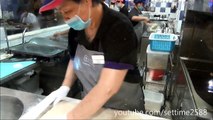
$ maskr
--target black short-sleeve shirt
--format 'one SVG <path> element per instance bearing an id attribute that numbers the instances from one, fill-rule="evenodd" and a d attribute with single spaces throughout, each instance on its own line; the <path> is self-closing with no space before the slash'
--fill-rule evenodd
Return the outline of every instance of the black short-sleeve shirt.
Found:
<path id="1" fill-rule="evenodd" d="M 125 4 L 120 10 L 120 12 L 127 16 L 128 17 L 130 16 L 128 15 L 129 13 L 128 12 L 128 8 Z"/>
<path id="2" fill-rule="evenodd" d="M 131 9 L 129 15 L 129 17 L 134 27 L 135 26 L 140 22 L 133 21 L 131 20 L 133 16 L 138 16 L 143 13 L 140 12 L 142 11 L 140 11 L 134 7 L 134 8 Z"/>
<path id="3" fill-rule="evenodd" d="M 128 18 L 121 13 L 115 11 L 110 9 L 102 3 L 103 9 L 103 17 L 99 28 L 97 32 L 95 37 L 92 42 L 88 41 L 86 36 L 84 30 L 78 31 L 76 31 L 71 28 L 69 32 L 69 51 L 72 59 L 74 57 L 76 49 L 78 44 L 84 45 L 86 49 L 101 52 L 105 53 L 104 54 L 105 63 L 104 66 L 105 68 L 118 69 L 129 69 L 129 71 L 127 74 L 135 73 L 139 74 L 136 63 L 137 61 L 137 38 L 132 25 Z M 125 81 L 137 81 L 135 80 L 129 80 L 131 79 L 131 75 L 127 75 L 125 79 L 129 79 Z M 132 72 L 135 71 L 137 72 Z"/>

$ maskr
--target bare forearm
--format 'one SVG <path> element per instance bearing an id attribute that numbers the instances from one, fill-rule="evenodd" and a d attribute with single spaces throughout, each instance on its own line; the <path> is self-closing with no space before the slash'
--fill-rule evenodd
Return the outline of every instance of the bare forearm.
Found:
<path id="1" fill-rule="evenodd" d="M 68 86 L 68 87 L 72 86 L 76 79 L 76 76 L 73 69 L 73 62 L 74 61 L 70 60 L 67 68 L 66 73 L 64 80 L 62 84 L 64 86 Z"/>
<path id="2" fill-rule="evenodd" d="M 131 20 L 137 22 L 144 21 L 148 21 L 148 18 L 147 17 L 139 16 L 134 16 L 130 19 L 133 19 Z"/>
<path id="3" fill-rule="evenodd" d="M 69 118 L 80 119 L 87 119 L 91 117 L 115 94 L 119 90 L 121 85 L 122 85 L 127 70 L 113 70 L 107 69 L 105 68 L 102 72 L 100 79 L 98 83 L 80 103 L 71 111 L 68 115 Z"/>
<path id="4" fill-rule="evenodd" d="M 108 92 L 108 93 L 103 89 L 107 89 L 102 86 L 98 86 L 98 85 L 94 87 L 90 92 L 78 105 L 71 113 L 72 118 L 79 119 L 87 119 L 89 118 L 99 110 L 113 94 L 113 93 Z M 68 117 L 69 119 L 69 114 Z"/>

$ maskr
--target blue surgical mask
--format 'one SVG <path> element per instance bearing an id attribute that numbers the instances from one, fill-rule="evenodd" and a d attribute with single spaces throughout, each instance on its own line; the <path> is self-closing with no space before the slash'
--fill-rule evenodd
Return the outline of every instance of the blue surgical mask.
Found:
<path id="1" fill-rule="evenodd" d="M 91 23 L 91 19 L 90 18 L 85 22 L 77 15 L 74 16 L 74 17 L 67 21 L 65 21 L 69 26 L 75 30 L 82 30 L 88 27 Z"/>
<path id="2" fill-rule="evenodd" d="M 143 11 L 143 7 L 141 6 L 140 6 L 137 8 L 141 11 Z"/>
<path id="3" fill-rule="evenodd" d="M 118 3 L 116 4 L 117 8 L 121 9 L 122 8 L 122 4 Z"/>
<path id="4" fill-rule="evenodd" d="M 91 24 L 90 11 L 89 9 L 89 19 L 85 22 L 77 15 L 76 15 L 69 20 L 67 21 L 65 21 L 69 26 L 75 30 L 82 30 L 86 28 Z M 79 14 L 79 11 L 78 12 Z"/>

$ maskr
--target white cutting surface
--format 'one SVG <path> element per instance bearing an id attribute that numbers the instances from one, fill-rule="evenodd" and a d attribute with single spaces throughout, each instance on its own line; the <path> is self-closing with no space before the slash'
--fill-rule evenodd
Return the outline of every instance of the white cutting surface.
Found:
<path id="1" fill-rule="evenodd" d="M 98 120 L 102 119 L 115 120 L 133 119 L 142 120 L 152 119 L 157 120 L 162 120 L 165 118 L 161 118 L 152 116 L 139 113 L 133 112 L 128 111 L 128 114 L 119 114 L 117 113 L 122 113 L 122 111 L 115 110 L 109 109 L 100 109 L 92 118 L 92 120 Z M 66 101 L 61 102 L 57 104 L 43 115 L 40 119 L 57 119 L 62 118 L 80 102 L 80 101 L 77 100 L 77 101 L 68 102 Z"/>

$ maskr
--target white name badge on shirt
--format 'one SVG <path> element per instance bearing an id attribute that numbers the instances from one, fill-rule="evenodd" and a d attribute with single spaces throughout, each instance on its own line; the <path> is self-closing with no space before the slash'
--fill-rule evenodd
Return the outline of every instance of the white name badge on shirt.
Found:
<path id="1" fill-rule="evenodd" d="M 93 64 L 104 64 L 105 63 L 104 56 L 102 55 L 92 55 L 92 58 Z"/>

